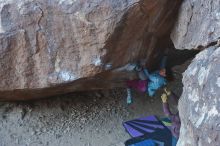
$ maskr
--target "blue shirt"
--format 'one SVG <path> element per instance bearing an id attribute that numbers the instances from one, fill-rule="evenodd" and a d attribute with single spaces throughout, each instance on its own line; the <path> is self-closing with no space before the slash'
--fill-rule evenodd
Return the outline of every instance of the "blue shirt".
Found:
<path id="1" fill-rule="evenodd" d="M 147 75 L 149 80 L 148 85 L 148 89 L 147 89 L 149 96 L 153 96 L 158 89 L 163 86 L 167 84 L 167 82 L 165 78 L 159 74 L 159 71 L 156 71 L 150 74 L 148 73 L 147 69 L 144 69 L 145 74 Z"/>

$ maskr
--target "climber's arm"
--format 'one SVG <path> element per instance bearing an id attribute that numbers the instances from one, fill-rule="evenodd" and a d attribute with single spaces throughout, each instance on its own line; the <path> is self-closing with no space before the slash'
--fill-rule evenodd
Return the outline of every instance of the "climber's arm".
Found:
<path id="1" fill-rule="evenodd" d="M 164 113 L 168 116 L 172 116 L 172 114 L 170 110 L 169 105 L 167 101 L 167 95 L 166 94 L 162 94 L 161 98 L 163 103 L 163 109 Z"/>
<path id="2" fill-rule="evenodd" d="M 168 96 L 172 98 L 175 102 L 177 105 L 178 103 L 179 98 L 174 92 L 167 90 L 167 89 L 166 87 L 164 90 L 167 95 Z"/>
<path id="3" fill-rule="evenodd" d="M 149 80 L 152 80 L 152 76 L 145 67 L 143 70 L 145 74 Z"/>
<path id="4" fill-rule="evenodd" d="M 173 99 L 178 106 L 179 97 L 174 93 L 172 91 L 170 97 L 173 98 Z"/>

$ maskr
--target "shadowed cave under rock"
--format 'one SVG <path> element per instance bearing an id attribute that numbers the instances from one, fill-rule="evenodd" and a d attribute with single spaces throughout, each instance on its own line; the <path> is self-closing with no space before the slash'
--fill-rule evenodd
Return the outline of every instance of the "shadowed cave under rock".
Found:
<path id="1" fill-rule="evenodd" d="M 160 117 L 164 117 L 160 96 L 163 91 L 159 90 L 154 97 L 148 97 L 146 94 L 133 91 L 134 100 L 132 104 L 128 106 L 126 103 L 126 93 L 125 88 L 116 88 L 118 89 L 104 90 L 99 90 L 79 92 L 52 97 L 44 99 L 12 102 L 1 102 L 0 105 L 1 124 L 0 129 L 0 139 L 2 139 L 1 144 L 9 145 L 51 145 L 55 146 L 76 144 L 78 146 L 90 145 L 93 146 L 122 146 L 125 141 L 131 137 L 123 129 L 122 122 L 138 117 L 152 115 L 154 114 Z M 171 49 L 169 52 L 168 66 L 172 67 L 173 75 L 173 80 L 168 84 L 168 88 L 180 96 L 182 92 L 182 74 L 190 63 L 192 58 L 199 51 L 177 50 Z M 176 106 L 171 105 L 171 109 L 175 112 L 177 111 Z M 172 103 L 175 102 L 171 100 L 168 102 Z M 177 60 L 174 63 L 173 59 Z"/>

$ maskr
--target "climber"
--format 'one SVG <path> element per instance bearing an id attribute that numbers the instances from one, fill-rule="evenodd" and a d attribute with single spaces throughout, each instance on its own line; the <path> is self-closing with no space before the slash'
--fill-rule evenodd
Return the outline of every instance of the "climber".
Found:
<path id="1" fill-rule="evenodd" d="M 160 68 L 161 69 L 152 73 L 149 73 L 147 69 L 142 67 L 139 65 L 136 66 L 135 71 L 137 71 L 139 78 L 138 80 L 130 80 L 126 82 L 128 88 L 127 89 L 127 103 L 130 104 L 132 103 L 132 100 L 131 89 L 133 89 L 137 90 L 141 92 L 147 92 L 149 96 L 153 96 L 158 89 L 163 86 L 166 85 L 166 81 L 167 82 L 165 78 L 166 76 L 166 71 L 165 66 L 167 58 L 166 56 L 164 57 L 163 57 Z"/>
<path id="2" fill-rule="evenodd" d="M 168 97 L 172 97 L 175 101 L 177 104 L 178 102 L 178 98 L 173 92 L 169 91 L 168 92 L 166 88 L 164 89 L 165 93 L 163 93 L 161 97 L 163 105 L 163 110 L 166 115 L 167 116 L 169 117 L 172 123 L 171 130 L 173 137 L 172 144 L 173 142 L 172 146 L 175 146 L 179 137 L 180 128 L 181 124 L 179 115 L 178 111 L 176 114 L 173 114 L 170 110 L 169 105 L 167 101 Z"/>

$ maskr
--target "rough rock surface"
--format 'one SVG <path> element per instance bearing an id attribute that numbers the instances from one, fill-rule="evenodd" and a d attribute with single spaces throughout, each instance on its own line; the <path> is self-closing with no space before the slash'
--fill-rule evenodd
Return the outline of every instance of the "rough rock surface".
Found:
<path id="1" fill-rule="evenodd" d="M 59 94 L 79 90 L 83 90 L 103 88 L 119 86 L 118 82 L 121 78 L 120 75 L 112 73 L 111 70 L 124 65 L 129 62 L 133 62 L 141 58 L 147 58 L 148 66 L 153 65 L 162 51 L 161 46 L 166 47 L 165 43 L 169 38 L 168 36 L 175 19 L 175 14 L 182 0 L 96 0 L 92 1 L 88 0 L 10 0 L 0 0 L 0 81 L 0 99 L 22 99 L 35 98 Z"/>
<path id="2" fill-rule="evenodd" d="M 172 33 L 171 37 L 173 41 L 176 48 L 181 49 L 191 49 L 203 46 L 205 47 L 211 43 L 216 41 L 220 36 L 220 1 L 218 0 L 184 0 L 180 9 L 179 14 L 179 18 Z"/>
<path id="3" fill-rule="evenodd" d="M 206 145 L 215 146 L 219 146 L 220 142 L 220 47 L 210 47 L 204 51 L 197 55 L 197 56 L 192 62 L 184 74 L 183 82 L 184 86 L 183 93 L 179 103 L 179 110 L 182 124 L 181 127 L 181 133 L 179 141 L 177 146 L 208 146 Z"/>
<path id="4" fill-rule="evenodd" d="M 220 30 L 220 0 L 184 0 L 179 11 L 179 17 L 171 34 L 171 38 L 174 44 L 177 49 L 194 49 L 199 48 L 204 50 L 197 56 L 184 74 L 183 82 L 184 86 L 183 92 L 179 104 L 179 108 L 182 126 L 181 127 L 181 132 L 178 146 L 205 146 L 210 145 L 215 146 L 219 146 L 220 142 L 220 97 L 220 50 L 219 46 Z"/>

